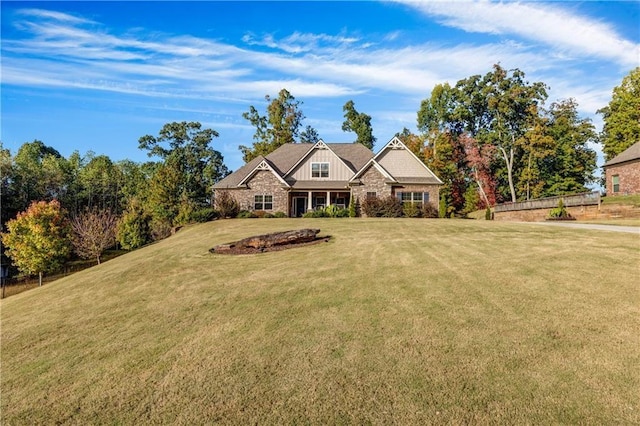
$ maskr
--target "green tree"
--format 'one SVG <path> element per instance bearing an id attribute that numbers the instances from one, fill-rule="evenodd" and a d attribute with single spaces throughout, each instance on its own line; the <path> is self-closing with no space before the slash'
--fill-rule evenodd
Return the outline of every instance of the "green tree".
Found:
<path id="1" fill-rule="evenodd" d="M 116 227 L 118 222 L 118 218 L 112 211 L 105 209 L 99 209 L 95 208 L 88 208 L 83 212 L 73 217 L 71 221 L 72 233 L 72 242 L 75 251 L 81 258 L 86 259 L 95 258 L 99 265 L 102 253 L 107 249 L 115 245 L 116 239 Z"/>
<path id="2" fill-rule="evenodd" d="M 147 243 L 151 240 L 151 235 L 149 226 L 150 218 L 140 203 L 136 199 L 132 199 L 128 208 L 120 220 L 117 226 L 117 240 L 124 249 L 128 250 L 132 250 L 140 247 Z"/>
<path id="3" fill-rule="evenodd" d="M 184 176 L 181 172 L 179 164 L 174 160 L 169 160 L 158 168 L 150 180 L 146 200 L 146 209 L 156 221 L 165 222 L 170 228 L 178 214 L 183 196 L 186 192 L 184 186 Z"/>
<path id="4" fill-rule="evenodd" d="M 33 201 L 40 200 L 50 200 L 64 196 L 66 186 L 69 181 L 66 171 L 66 161 L 57 150 L 44 144 L 41 140 L 36 140 L 22 144 L 13 160 L 14 164 L 14 183 L 21 211 Z"/>
<path id="5" fill-rule="evenodd" d="M 120 178 L 119 201 L 119 208 L 118 212 L 124 211 L 132 199 L 144 201 L 146 198 L 150 180 L 157 168 L 157 164 L 152 162 L 142 164 L 136 163 L 130 160 L 122 160 L 114 164 L 118 170 L 118 174 Z"/>
<path id="6" fill-rule="evenodd" d="M 343 110 L 345 119 L 342 125 L 342 130 L 346 132 L 355 132 L 357 136 L 355 143 L 360 143 L 372 150 L 377 139 L 373 136 L 373 132 L 371 124 L 371 116 L 357 111 L 353 101 L 349 99 L 343 107 Z"/>
<path id="7" fill-rule="evenodd" d="M 0 210 L 0 229 L 4 228 L 4 224 L 10 219 L 14 217 L 21 210 L 16 185 L 15 166 L 14 168 L 13 159 L 9 150 L 2 147 L 2 143 L 0 141 L 0 188 L 1 204 L 2 208 Z"/>
<path id="8" fill-rule="evenodd" d="M 300 142 L 303 143 L 310 143 L 314 144 L 320 140 L 320 138 L 318 132 L 312 126 L 308 125 L 307 125 L 305 129 L 300 135 Z"/>
<path id="9" fill-rule="evenodd" d="M 95 207 L 102 209 L 117 210 L 119 206 L 119 189 L 121 180 L 120 171 L 114 164 L 108 156 L 104 155 L 95 156 L 90 152 L 88 155 L 89 162 L 80 170 L 79 176 L 82 187 L 83 206 L 91 208 Z"/>
<path id="10" fill-rule="evenodd" d="M 436 85 L 432 91 L 429 99 L 423 100 L 417 116 L 418 129 L 422 132 L 422 136 L 426 142 L 423 152 L 424 161 L 429 167 L 444 183 L 440 190 L 440 203 L 439 214 L 443 217 L 448 217 L 452 214 L 463 211 L 468 183 L 466 172 L 465 150 L 459 136 L 461 132 L 458 123 L 454 118 L 453 113 L 455 106 L 455 100 L 456 90 L 445 83 Z"/>
<path id="11" fill-rule="evenodd" d="M 594 174 L 596 170 L 596 152 L 588 146 L 597 141 L 597 134 L 590 119 L 579 117 L 577 109 L 578 105 L 575 100 L 570 99 L 552 103 L 547 115 L 548 119 L 547 133 L 553 141 L 553 151 L 542 160 L 542 177 L 545 183 L 545 187 L 542 196 L 550 196 L 587 191 L 589 185 L 596 181 Z"/>
<path id="12" fill-rule="evenodd" d="M 470 132 L 471 136 L 484 143 L 490 143 L 497 148 L 504 162 L 509 192 L 512 202 L 517 201 L 516 184 L 514 177 L 517 166 L 521 163 L 517 150 L 516 140 L 523 136 L 527 130 L 527 124 L 531 122 L 531 115 L 537 111 L 536 106 L 544 102 L 547 96 L 545 83 L 540 82 L 530 83 L 526 81 L 524 72 L 518 69 L 507 71 L 499 65 L 494 65 L 493 70 L 480 79 L 478 75 L 465 80 L 459 81 L 456 86 L 459 94 L 458 116 L 464 124 L 466 131 Z"/>
<path id="13" fill-rule="evenodd" d="M 613 91 L 611 100 L 607 106 L 599 110 L 598 113 L 603 115 L 604 124 L 602 132 L 600 136 L 600 140 L 603 145 L 603 150 L 606 160 L 610 160 L 632 145 L 640 140 L 640 67 L 636 67 L 628 75 L 624 77 L 620 86 L 616 86 Z"/>
<path id="14" fill-rule="evenodd" d="M 158 157 L 163 160 L 163 164 L 168 165 L 179 175 L 177 184 L 180 190 L 180 196 L 183 192 L 187 198 L 199 205 L 205 205 L 210 204 L 212 196 L 212 185 L 227 175 L 229 172 L 223 161 L 223 156 L 211 146 L 213 138 L 218 137 L 218 133 L 211 129 L 203 129 L 199 122 L 183 122 L 166 123 L 157 136 L 145 135 L 139 139 L 139 148 L 147 150 L 150 157 Z"/>
<path id="15" fill-rule="evenodd" d="M 248 112 L 243 113 L 243 117 L 250 122 L 252 126 L 256 128 L 253 138 L 254 142 L 252 147 L 241 145 L 239 148 L 243 155 L 243 161 L 248 162 L 260 155 L 265 156 L 286 143 L 295 143 L 298 136 L 302 122 L 305 117 L 300 108 L 301 102 L 295 99 L 286 89 L 282 89 L 279 93 L 277 98 L 273 99 L 268 95 L 264 97 L 268 103 L 266 115 L 260 115 L 259 111 L 253 106 L 250 107 Z"/>
<path id="16" fill-rule="evenodd" d="M 7 254 L 20 271 L 29 274 L 39 274 L 39 285 L 42 285 L 42 273 L 58 270 L 71 253 L 70 234 L 70 227 L 64 211 L 57 200 L 48 202 L 42 201 L 32 203 L 29 208 L 7 223 L 8 232 L 2 235 L 2 242 L 7 248 Z"/>

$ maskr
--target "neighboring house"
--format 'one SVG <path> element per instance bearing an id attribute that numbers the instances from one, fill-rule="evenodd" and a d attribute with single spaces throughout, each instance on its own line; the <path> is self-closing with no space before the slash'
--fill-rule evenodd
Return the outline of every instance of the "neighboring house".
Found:
<path id="1" fill-rule="evenodd" d="M 606 180 L 606 192 L 608 196 L 635 194 L 640 194 L 640 141 L 636 143 L 609 161 L 604 164 Z"/>
<path id="2" fill-rule="evenodd" d="M 291 217 L 298 217 L 309 211 L 331 205 L 347 208 L 352 197 L 361 202 L 367 197 L 396 196 L 404 202 L 420 204 L 430 201 L 437 210 L 441 180 L 398 139 L 394 138 L 375 155 L 360 143 L 325 143 L 321 140 L 314 144 L 285 144 L 265 157 L 259 156 L 214 185 L 214 199 L 222 191 L 228 191 L 238 202 L 242 210 L 262 210 L 274 213 L 280 211 Z"/>

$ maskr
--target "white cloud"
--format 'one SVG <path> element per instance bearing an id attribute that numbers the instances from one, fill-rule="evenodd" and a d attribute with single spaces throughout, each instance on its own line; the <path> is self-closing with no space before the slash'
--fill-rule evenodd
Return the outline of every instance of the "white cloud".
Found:
<path id="1" fill-rule="evenodd" d="M 553 100 L 572 96 L 578 99 L 581 110 L 592 111 L 603 106 L 603 91 L 588 86 L 578 87 L 572 83 L 585 74 L 583 69 L 570 66 L 577 64 L 559 52 L 537 51 L 525 43 L 509 41 L 487 44 L 461 44 L 449 46 L 433 43 L 393 46 L 397 32 L 365 44 L 347 34 L 330 35 L 295 32 L 280 39 L 270 35 L 259 38 L 248 33 L 243 40 L 249 47 L 241 47 L 192 36 L 175 36 L 155 33 L 151 36 L 140 30 L 119 34 L 108 31 L 99 24 L 65 14 L 29 9 L 20 25 L 28 37 L 15 40 L 3 39 L 3 84 L 62 87 L 98 90 L 155 97 L 251 103 L 268 93 L 273 95 L 285 87 L 298 98 L 345 98 L 374 94 L 395 97 L 401 113 L 412 107 L 411 116 L 435 85 L 447 81 L 452 84 L 471 75 L 487 73 L 498 62 L 508 69 L 517 67 L 525 71 L 530 79 L 551 84 Z M 416 6 L 451 11 L 455 6 L 421 3 Z M 504 22 L 499 7 L 493 21 Z M 272 47 L 274 52 L 250 47 Z M 494 26 L 500 31 L 506 31 L 503 24 Z M 487 24 L 487 16 L 484 20 L 477 28 Z M 499 3 L 503 6 L 518 6 Z"/>
<path id="2" fill-rule="evenodd" d="M 640 46 L 619 35 L 610 25 L 590 18 L 574 14 L 570 10 L 559 7 L 557 3 L 513 2 L 472 1 L 442 2 L 403 0 L 393 0 L 416 9 L 428 16 L 439 18 L 443 24 L 471 32 L 519 36 L 531 40 L 543 43 L 559 51 L 581 56 L 594 56 L 600 58 L 613 60 L 624 66 L 636 66 L 640 60 Z"/>

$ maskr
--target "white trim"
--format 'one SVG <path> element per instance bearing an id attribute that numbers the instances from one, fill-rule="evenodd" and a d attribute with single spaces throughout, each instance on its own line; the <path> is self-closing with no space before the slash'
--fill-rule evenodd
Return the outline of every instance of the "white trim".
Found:
<path id="1" fill-rule="evenodd" d="M 291 173 L 302 163 L 303 163 L 312 152 L 317 149 L 327 150 L 331 152 L 347 169 L 352 170 L 344 161 L 344 160 L 331 149 L 329 145 L 325 143 L 321 138 L 285 173 L 284 172 L 284 177 L 286 177 Z"/>
<path id="2" fill-rule="evenodd" d="M 382 166 L 373 158 L 372 158 L 351 178 L 349 182 L 353 182 L 357 179 L 372 165 L 386 178 L 392 182 L 396 182 L 396 179 Z"/>
<path id="3" fill-rule="evenodd" d="M 330 179 L 330 171 L 331 167 L 330 166 L 330 162 L 324 161 L 316 161 L 310 163 L 311 173 L 310 179 L 312 180 L 317 179 Z M 319 175 L 317 177 L 313 176 L 314 171 L 312 166 L 316 164 L 320 165 L 319 166 L 318 169 L 318 173 Z M 326 164 L 327 166 L 326 170 L 327 174 L 326 178 L 322 176 L 322 165 L 323 165 Z"/>
<path id="4" fill-rule="evenodd" d="M 259 171 L 271 171 L 284 186 L 291 187 L 273 168 L 265 158 L 259 164 L 238 183 L 238 187 L 244 184 L 251 178 Z"/>
<path id="5" fill-rule="evenodd" d="M 409 149 L 406 146 L 400 139 L 394 136 L 374 157 L 373 159 L 377 160 L 378 157 L 387 149 L 404 149 L 422 166 L 436 179 L 439 184 L 443 184 L 443 182 L 430 170 L 426 164 L 422 161 Z M 394 177 L 393 180 L 397 180 Z"/>

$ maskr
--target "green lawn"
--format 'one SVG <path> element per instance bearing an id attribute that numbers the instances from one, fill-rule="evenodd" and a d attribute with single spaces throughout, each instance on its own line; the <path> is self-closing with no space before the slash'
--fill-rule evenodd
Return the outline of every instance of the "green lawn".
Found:
<path id="1" fill-rule="evenodd" d="M 55 282 L 1 301 L 1 424 L 212 424 L 497 424 L 640 424 L 640 242 L 637 235 L 485 221 L 397 219 L 255 219 L 221 221 L 185 228 L 171 238 Z M 208 248 L 255 234 L 313 226 L 332 236 L 331 242 L 283 251 L 246 256 L 212 255 Z"/>

